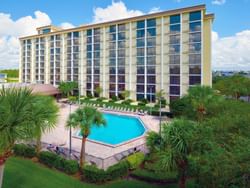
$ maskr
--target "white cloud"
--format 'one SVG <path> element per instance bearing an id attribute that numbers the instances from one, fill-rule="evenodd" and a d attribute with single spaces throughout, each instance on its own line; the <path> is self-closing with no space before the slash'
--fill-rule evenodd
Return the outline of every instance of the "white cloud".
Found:
<path id="1" fill-rule="evenodd" d="M 94 11 L 93 22 L 95 23 L 108 21 L 120 19 L 132 17 L 141 15 L 145 14 L 141 11 L 137 10 L 129 10 L 126 6 L 122 1 L 114 2 L 113 0 L 112 4 L 104 8 L 99 7 L 94 9 Z"/>
<path id="2" fill-rule="evenodd" d="M 149 14 L 154 13 L 160 12 L 161 11 L 160 7 L 153 7 L 149 12 Z"/>
<path id="3" fill-rule="evenodd" d="M 226 3 L 226 0 L 213 0 L 212 3 L 212 4 L 217 5 L 222 5 Z"/>
<path id="4" fill-rule="evenodd" d="M 28 16 L 22 17 L 16 20 L 12 19 L 10 14 L 0 13 L 0 26 L 1 24 L 0 31 L 0 69 L 11 68 L 18 68 L 19 60 L 19 39 L 17 38 L 24 36 L 32 35 L 37 33 L 36 28 L 39 27 L 43 26 L 50 25 L 52 22 L 50 18 L 47 14 L 40 11 L 36 11 L 35 10 L 33 18 L 32 16 Z M 61 27 L 65 29 L 74 27 L 73 25 L 67 22 L 60 24 Z"/>
<path id="5" fill-rule="evenodd" d="M 67 22 L 64 22 L 60 24 L 60 27 L 63 29 L 68 29 L 76 27 L 72 24 Z"/>
<path id="6" fill-rule="evenodd" d="M 212 50 L 213 56 L 213 69 L 218 70 L 250 70 L 250 50 L 249 52 L 250 46 L 250 30 L 247 30 L 237 33 L 233 36 L 221 38 L 219 37 L 218 33 L 214 32 L 213 33 L 213 46 Z"/>

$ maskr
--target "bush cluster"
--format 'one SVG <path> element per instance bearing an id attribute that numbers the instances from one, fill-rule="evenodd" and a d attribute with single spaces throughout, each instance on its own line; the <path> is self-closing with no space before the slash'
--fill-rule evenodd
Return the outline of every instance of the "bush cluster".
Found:
<path id="1" fill-rule="evenodd" d="M 87 181 L 93 183 L 102 183 L 107 181 L 114 180 L 121 177 L 128 175 L 129 167 L 129 165 L 127 161 L 122 161 L 110 167 L 106 170 L 106 171 L 102 169 L 98 169 L 96 166 L 92 165 L 88 165 L 84 166 L 83 170 L 84 178 Z"/>
<path id="2" fill-rule="evenodd" d="M 38 157 L 39 157 L 39 161 L 44 164 L 50 167 L 52 167 L 62 171 L 68 174 L 74 174 L 79 170 L 79 166 L 77 161 L 73 160 L 67 160 L 56 154 L 46 151 L 42 152 L 41 151 Z"/>
<path id="3" fill-rule="evenodd" d="M 15 155 L 18 156 L 24 157 L 31 158 L 36 156 L 36 152 L 34 147 L 31 147 L 24 144 L 16 144 L 13 149 Z"/>
<path id="4" fill-rule="evenodd" d="M 130 168 L 131 169 L 135 169 L 140 166 L 143 162 L 145 158 L 145 157 L 144 153 L 140 152 L 136 153 L 127 157 L 127 160 L 129 164 Z"/>

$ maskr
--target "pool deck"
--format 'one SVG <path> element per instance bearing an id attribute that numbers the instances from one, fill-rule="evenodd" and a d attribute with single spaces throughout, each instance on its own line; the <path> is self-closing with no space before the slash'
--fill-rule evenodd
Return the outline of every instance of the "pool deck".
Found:
<path id="1" fill-rule="evenodd" d="M 87 155 L 102 159 L 106 159 L 120 153 L 128 150 L 132 148 L 136 148 L 138 147 L 145 146 L 145 134 L 142 136 L 137 138 L 121 144 L 116 147 L 105 144 L 100 143 L 89 140 L 86 143 L 86 151 Z M 70 112 L 70 108 L 68 104 L 57 103 L 60 107 L 60 111 L 58 121 L 56 128 L 51 131 L 52 132 L 47 133 L 42 136 L 42 142 L 48 143 L 56 145 L 61 145 L 64 147 L 69 147 L 69 129 L 65 128 L 65 125 L 68 118 Z M 123 112 L 106 111 L 99 109 L 100 111 L 104 112 L 131 116 L 139 118 L 143 123 L 148 130 L 149 131 L 159 131 L 159 118 L 157 117 L 147 115 L 141 116 L 143 115 L 137 115 L 133 113 Z M 81 139 L 73 136 L 77 130 L 72 130 L 72 149 L 80 153 L 81 145 Z M 78 105 L 71 105 L 71 112 L 74 112 L 78 107 Z"/>

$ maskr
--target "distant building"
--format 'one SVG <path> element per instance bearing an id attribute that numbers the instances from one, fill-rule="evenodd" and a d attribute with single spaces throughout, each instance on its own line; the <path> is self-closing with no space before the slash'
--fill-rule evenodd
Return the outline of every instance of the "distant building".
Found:
<path id="1" fill-rule="evenodd" d="M 0 73 L 0 83 L 4 83 L 8 81 L 6 80 L 7 78 L 7 74 L 3 73 Z"/>

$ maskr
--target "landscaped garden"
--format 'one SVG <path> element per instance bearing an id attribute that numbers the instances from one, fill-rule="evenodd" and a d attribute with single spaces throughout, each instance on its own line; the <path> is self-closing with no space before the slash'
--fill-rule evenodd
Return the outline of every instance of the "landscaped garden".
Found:
<path id="1" fill-rule="evenodd" d="M 80 164 L 75 160 L 71 160 L 48 151 L 41 151 L 41 135 L 54 127 L 58 109 L 51 98 L 32 95 L 30 91 L 25 89 L 17 89 L 1 90 L 0 95 L 0 131 L 0 173 L 3 174 L 3 168 L 5 164 L 4 183 L 3 188 L 13 187 L 17 188 L 24 187 L 96 187 L 100 184 L 104 187 L 175 187 L 234 188 L 250 188 L 250 135 L 250 107 L 249 103 L 240 101 L 240 96 L 250 94 L 250 80 L 237 76 L 218 81 L 215 85 L 217 90 L 204 86 L 191 87 L 187 95 L 171 103 L 171 112 L 174 116 L 171 122 L 163 122 L 159 132 L 149 132 L 146 139 L 147 146 L 150 152 L 146 155 L 140 152 L 134 152 L 119 162 L 105 170 L 99 169 L 94 165 L 85 163 L 85 143 L 90 131 L 91 126 L 95 124 L 100 126 L 105 124 L 99 111 L 92 107 L 81 107 L 71 115 L 68 121 L 68 126 L 79 127 L 82 134 L 82 146 L 80 160 Z M 36 147 L 17 143 L 32 139 L 36 141 Z M 239 83 L 241 87 L 232 86 L 230 85 Z M 87 98 L 81 102 L 93 101 Z"/>

